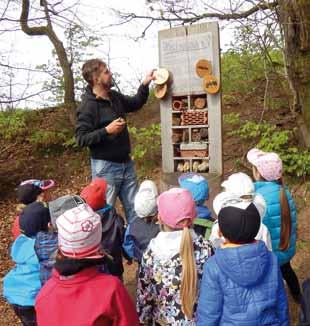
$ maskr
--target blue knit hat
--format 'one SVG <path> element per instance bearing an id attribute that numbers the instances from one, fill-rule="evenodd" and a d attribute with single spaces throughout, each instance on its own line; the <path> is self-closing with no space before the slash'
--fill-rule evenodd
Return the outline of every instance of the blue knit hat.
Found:
<path id="1" fill-rule="evenodd" d="M 31 237 L 35 236 L 38 232 L 43 231 L 48 231 L 48 225 L 50 221 L 50 215 L 49 210 L 44 203 L 40 202 L 34 202 L 26 206 L 26 207 L 20 215 L 19 221 L 20 227 L 21 232 L 27 236 L 27 237 Z"/>
<path id="2" fill-rule="evenodd" d="M 209 189 L 208 182 L 202 175 L 194 173 L 185 173 L 180 176 L 178 180 L 180 187 L 189 190 L 196 204 L 196 205 L 200 205 L 204 203 L 209 197 Z"/>

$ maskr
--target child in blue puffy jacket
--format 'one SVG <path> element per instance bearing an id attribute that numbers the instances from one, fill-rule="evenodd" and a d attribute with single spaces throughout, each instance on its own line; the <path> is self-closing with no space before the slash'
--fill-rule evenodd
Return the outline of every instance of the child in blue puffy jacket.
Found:
<path id="1" fill-rule="evenodd" d="M 255 192 L 262 195 L 266 203 L 266 212 L 264 216 L 263 221 L 270 233 L 272 244 L 272 250 L 277 256 L 282 274 L 289 288 L 291 294 L 296 303 L 301 303 L 302 297 L 298 279 L 294 271 L 291 266 L 290 262 L 295 254 L 296 248 L 296 234 L 297 214 L 294 201 L 289 191 L 283 184 L 282 171 L 282 162 L 279 156 L 275 153 L 264 152 L 255 148 L 248 152 L 247 157 L 253 168 L 253 174 L 255 181 Z"/>
<path id="2" fill-rule="evenodd" d="M 196 326 L 256 326 L 260 325 L 289 326 L 288 307 L 287 299 L 279 266 L 276 256 L 268 250 L 264 242 L 255 240 L 261 221 L 259 213 L 253 202 L 248 202 L 248 206 L 227 200 L 219 211 L 218 218 L 220 232 L 226 241 L 216 250 L 214 255 L 205 263 L 197 310 Z"/>

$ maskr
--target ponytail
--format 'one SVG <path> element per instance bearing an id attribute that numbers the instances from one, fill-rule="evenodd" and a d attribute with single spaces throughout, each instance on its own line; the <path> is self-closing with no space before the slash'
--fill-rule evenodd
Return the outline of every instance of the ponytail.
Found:
<path id="1" fill-rule="evenodd" d="M 287 197 L 284 184 L 282 177 L 279 181 L 281 186 L 280 193 L 280 199 L 281 219 L 280 240 L 279 248 L 282 252 L 288 249 L 290 244 L 291 228 L 292 228 L 291 221 L 291 215 L 290 208 Z"/>
<path id="2" fill-rule="evenodd" d="M 180 250 L 180 254 L 182 262 L 182 273 L 180 291 L 180 295 L 182 311 L 187 318 L 191 320 L 193 313 L 193 308 L 196 301 L 197 291 L 197 272 L 192 239 L 190 232 L 187 226 L 183 228 Z"/>

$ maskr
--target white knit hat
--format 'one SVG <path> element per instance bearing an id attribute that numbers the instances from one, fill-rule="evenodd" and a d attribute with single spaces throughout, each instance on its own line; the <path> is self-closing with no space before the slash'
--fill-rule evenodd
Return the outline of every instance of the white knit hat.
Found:
<path id="1" fill-rule="evenodd" d="M 238 196 L 251 195 L 255 192 L 255 189 L 254 184 L 252 180 L 247 174 L 240 172 L 239 173 L 235 173 L 229 176 L 227 180 L 224 181 L 221 185 L 221 186 L 225 188 L 225 191 L 238 195 Z"/>
<path id="2" fill-rule="evenodd" d="M 263 197 L 259 194 L 255 194 L 249 199 L 242 199 L 242 197 L 230 192 L 225 191 L 220 193 L 216 196 L 215 197 L 213 201 L 213 206 L 214 212 L 218 215 L 220 210 L 227 205 L 244 209 L 246 209 L 252 201 L 253 205 L 254 204 L 258 211 L 261 217 L 261 220 L 264 216 L 266 211 L 266 203 Z"/>
<path id="3" fill-rule="evenodd" d="M 149 180 L 146 180 L 141 183 L 138 192 L 135 197 L 134 204 L 134 208 L 136 213 L 138 217 L 142 218 L 150 216 L 154 216 L 157 212 L 157 206 L 156 199 L 157 201 L 158 191 L 156 185 L 153 181 Z"/>
<path id="4" fill-rule="evenodd" d="M 58 232 L 58 243 L 60 250 L 64 256 L 78 258 L 93 258 L 94 254 L 100 249 L 102 233 L 101 217 L 93 211 L 87 204 L 83 204 L 66 211 L 66 212 L 59 216 L 56 221 Z"/>

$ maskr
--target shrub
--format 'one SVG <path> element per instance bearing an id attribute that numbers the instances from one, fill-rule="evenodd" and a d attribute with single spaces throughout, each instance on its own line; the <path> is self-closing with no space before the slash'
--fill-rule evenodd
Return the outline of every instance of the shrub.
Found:
<path id="1" fill-rule="evenodd" d="M 304 177 L 310 174 L 310 152 L 307 150 L 302 150 L 293 145 L 294 143 L 294 130 L 280 130 L 274 125 L 265 122 L 261 123 L 257 123 L 252 121 L 246 121 L 241 127 L 228 133 L 231 135 L 236 135 L 240 137 L 251 146 L 254 146 L 263 150 L 271 152 L 272 151 L 278 153 L 283 162 L 285 172 L 300 177 Z"/>

